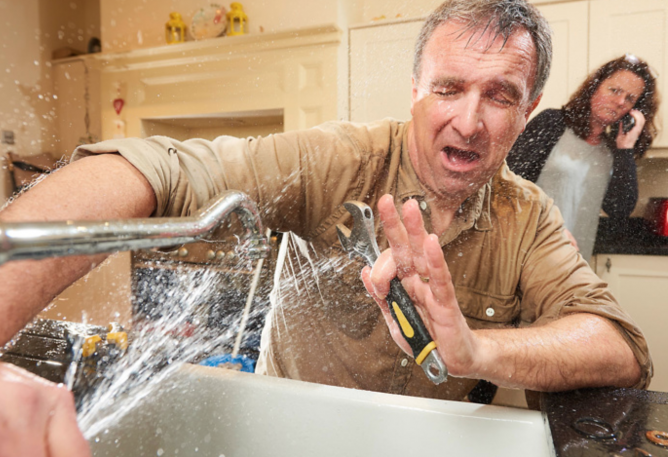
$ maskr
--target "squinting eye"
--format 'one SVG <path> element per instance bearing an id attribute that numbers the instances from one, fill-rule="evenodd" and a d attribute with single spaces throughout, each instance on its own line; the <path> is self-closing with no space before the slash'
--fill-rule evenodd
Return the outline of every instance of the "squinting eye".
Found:
<path id="1" fill-rule="evenodd" d="M 458 90 L 452 89 L 436 89 L 438 90 L 434 90 L 434 92 L 436 95 L 443 96 L 451 96 L 456 95 L 457 91 Z"/>
<path id="2" fill-rule="evenodd" d="M 497 103 L 508 106 L 513 104 L 513 102 L 502 96 L 497 93 L 490 93 L 486 96 L 488 96 L 488 98 Z"/>

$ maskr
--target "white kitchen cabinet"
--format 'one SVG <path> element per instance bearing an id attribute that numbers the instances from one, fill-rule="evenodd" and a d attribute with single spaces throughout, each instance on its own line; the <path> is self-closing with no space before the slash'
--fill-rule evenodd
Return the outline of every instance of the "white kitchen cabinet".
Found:
<path id="1" fill-rule="evenodd" d="M 55 102 L 57 114 L 56 122 L 59 145 L 56 153 L 57 157 L 69 157 L 77 146 L 86 141 L 87 134 L 86 125 L 86 114 L 89 122 L 88 131 L 94 141 L 99 141 L 101 130 L 100 120 L 101 116 L 99 80 L 101 76 L 92 59 L 84 57 L 76 57 L 52 61 L 52 74 L 54 82 L 54 91 L 57 96 Z M 88 101 L 85 100 L 88 93 Z"/>
<path id="2" fill-rule="evenodd" d="M 415 42 L 423 22 L 422 18 L 410 21 L 392 22 L 362 26 L 350 29 L 350 121 L 366 122 L 389 117 L 403 120 L 410 118 L 411 90 L 411 77 Z M 552 75 L 547 83 L 543 98 L 536 113 L 543 109 L 561 107 L 587 75 L 588 1 L 578 1 L 556 4 L 544 5 L 539 7 L 554 30 Z"/>
<path id="3" fill-rule="evenodd" d="M 626 53 L 632 53 L 648 61 L 658 74 L 660 94 L 668 94 L 668 0 L 582 0 L 576 1 L 532 0 L 553 28 L 553 59 L 551 76 L 546 86 L 542 100 L 535 113 L 547 108 L 557 108 L 563 105 L 585 79 L 588 73 L 607 61 Z M 390 116 L 400 119 L 410 119 L 410 81 L 414 43 L 422 23 L 422 17 L 412 20 L 371 24 L 350 29 L 350 87 L 349 92 L 350 120 L 364 122 Z M 654 142 L 653 149 L 660 152 L 662 148 L 668 148 L 668 134 L 662 132 Z M 667 122 L 660 112 L 657 122 L 659 129 Z"/>
<path id="4" fill-rule="evenodd" d="M 668 356 L 664 353 L 668 348 L 668 333 L 666 326 L 668 319 L 668 256 L 618 255 L 597 254 L 595 265 L 596 273 L 609 284 L 611 290 L 621 305 L 631 316 L 644 333 L 647 339 L 654 364 L 655 373 L 649 389 L 657 391 L 668 391 Z"/>
<path id="5" fill-rule="evenodd" d="M 542 100 L 535 111 L 534 115 L 548 108 L 559 108 L 567 102 L 571 94 L 575 92 L 588 74 L 588 31 L 589 1 L 577 1 L 539 6 L 537 7 L 548 21 L 553 31 L 553 57 L 550 77 L 545 87 Z"/>
<path id="6" fill-rule="evenodd" d="M 411 80 L 414 46 L 424 18 L 414 20 L 367 25 L 350 29 L 350 120 L 357 122 L 366 122 L 388 117 L 399 119 L 410 119 L 410 108 Z M 589 2 L 583 0 L 538 6 L 554 30 L 553 42 L 553 61 L 551 75 L 536 113 L 544 109 L 561 107 L 584 79 L 588 72 L 588 24 Z"/>
<path id="7" fill-rule="evenodd" d="M 423 19 L 411 20 L 413 21 L 376 24 L 350 29 L 350 92 L 349 96 L 350 120 L 356 122 L 367 122 L 390 117 L 400 120 L 410 120 L 411 92 L 411 82 L 414 44 L 421 28 Z"/>
<path id="8" fill-rule="evenodd" d="M 593 70 L 611 59 L 627 53 L 632 53 L 644 59 L 655 69 L 658 76 L 659 93 L 663 96 L 665 105 L 665 94 L 668 94 L 668 0 L 590 0 L 590 50 L 589 69 Z M 663 131 L 653 143 L 653 147 L 668 147 L 668 135 Z M 663 120 L 663 126 L 668 125 L 668 120 L 660 114 L 666 112 L 663 106 L 659 113 L 659 118 Z"/>

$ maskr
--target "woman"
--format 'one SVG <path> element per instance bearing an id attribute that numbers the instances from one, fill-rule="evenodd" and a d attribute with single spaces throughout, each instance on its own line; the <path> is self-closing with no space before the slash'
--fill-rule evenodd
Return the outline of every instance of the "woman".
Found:
<path id="1" fill-rule="evenodd" d="M 634 159 L 641 158 L 658 132 L 653 121 L 658 108 L 658 97 L 655 78 L 646 62 L 628 54 L 607 63 L 590 75 L 562 109 L 549 109 L 542 112 L 531 121 L 510 152 L 507 161 L 511 170 L 524 178 L 536 183 L 551 197 L 562 212 L 569 237 L 587 261 L 592 255 L 601 207 L 611 218 L 627 218 L 635 207 L 638 196 L 636 168 Z M 624 128 L 621 121 L 627 115 L 626 122 L 633 118 L 634 126 Z"/>

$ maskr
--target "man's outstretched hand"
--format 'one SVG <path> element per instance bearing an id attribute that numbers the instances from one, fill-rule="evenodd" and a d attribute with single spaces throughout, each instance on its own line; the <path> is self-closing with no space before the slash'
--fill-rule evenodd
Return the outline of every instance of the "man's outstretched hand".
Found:
<path id="1" fill-rule="evenodd" d="M 0 363 L 0 457 L 91 457 L 88 444 L 79 430 L 76 418 L 73 396 L 64 386 L 54 384 L 10 364 Z"/>
<path id="2" fill-rule="evenodd" d="M 383 252 L 372 268 L 366 267 L 362 273 L 362 278 L 367 289 L 380 307 L 394 340 L 405 352 L 412 355 L 409 345 L 404 339 L 398 326 L 391 315 L 385 298 L 389 292 L 390 282 L 395 276 L 401 279 L 402 284 L 413 301 L 448 368 L 449 373 L 454 376 L 469 377 L 476 376 L 476 366 L 480 361 L 480 352 L 478 339 L 468 326 L 458 304 L 449 270 L 445 261 L 437 236 L 426 232 L 417 201 L 409 200 L 402 207 L 403 221 L 397 212 L 392 197 L 387 194 L 380 199 L 378 206 L 385 234 L 391 247 Z"/>

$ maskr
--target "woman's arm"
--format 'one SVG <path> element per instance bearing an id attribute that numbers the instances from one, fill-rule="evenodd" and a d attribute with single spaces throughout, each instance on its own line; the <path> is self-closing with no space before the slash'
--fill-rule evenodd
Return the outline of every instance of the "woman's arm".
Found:
<path id="1" fill-rule="evenodd" d="M 625 218 L 630 216 L 636 205 L 638 197 L 638 190 L 637 173 L 633 149 L 618 149 L 613 152 L 613 164 L 612 175 L 601 207 L 610 218 Z"/>
<path id="2" fill-rule="evenodd" d="M 640 111 L 633 109 L 628 113 L 635 119 L 635 125 L 631 130 L 625 133 L 620 126 L 615 142 L 616 147 L 613 151 L 613 161 L 612 174 L 602 206 L 603 210 L 612 218 L 626 218 L 632 213 L 636 205 L 638 197 L 638 187 L 636 166 L 634 158 L 635 152 L 634 147 L 636 146 L 645 124 L 645 118 Z"/>
<path id="3" fill-rule="evenodd" d="M 511 171 L 532 182 L 536 182 L 552 150 L 565 130 L 564 118 L 561 110 L 549 109 L 540 113 L 528 123 L 525 130 L 518 138 L 512 148 L 506 160 Z"/>

